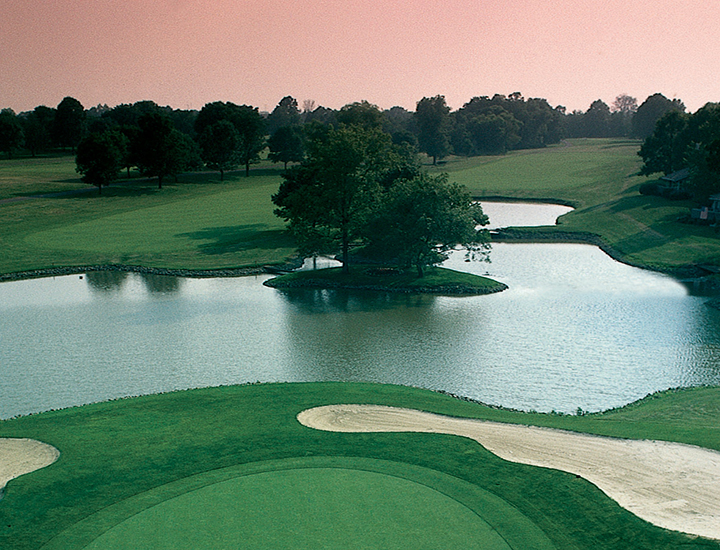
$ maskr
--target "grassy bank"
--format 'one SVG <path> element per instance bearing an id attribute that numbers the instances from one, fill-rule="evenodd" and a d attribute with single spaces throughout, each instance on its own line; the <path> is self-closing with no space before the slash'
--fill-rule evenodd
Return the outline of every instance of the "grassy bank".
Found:
<path id="1" fill-rule="evenodd" d="M 693 225 L 679 222 L 695 204 L 691 201 L 672 201 L 659 197 L 641 196 L 638 191 L 641 184 L 653 178 L 637 176 L 642 162 L 636 153 L 640 145 L 636 140 L 574 140 L 541 150 L 515 152 L 505 156 L 467 159 L 451 159 L 442 169 L 450 172 L 451 178 L 467 186 L 475 196 L 483 198 L 542 199 L 575 206 L 576 210 L 561 217 L 559 226 L 526 232 L 532 239 L 564 239 L 567 232 L 595 234 L 613 251 L 613 255 L 626 263 L 666 271 L 677 271 L 685 266 L 699 264 L 720 265 L 720 236 L 715 228 Z"/>
<path id="2" fill-rule="evenodd" d="M 104 190 L 102 196 L 78 180 L 72 156 L 0 161 L 0 201 L 13 198 L 13 202 L 0 202 L 0 274 L 60 266 L 120 264 L 189 269 L 218 269 L 284 263 L 295 251 L 281 220 L 274 216 L 270 198 L 280 184 L 280 169 L 268 163 L 257 165 L 246 180 L 241 173 L 230 173 L 223 183 L 216 172 L 182 175 L 179 183 L 168 183 L 159 191 L 156 182 L 135 178 Z M 575 206 L 576 210 L 562 217 L 559 226 L 532 230 L 531 238 L 564 240 L 568 232 L 595 235 L 621 261 L 655 269 L 678 272 L 684 266 L 700 264 L 720 265 L 720 246 L 715 228 L 679 223 L 679 219 L 687 214 L 692 203 L 638 195 L 638 188 L 649 178 L 636 176 L 640 166 L 637 140 L 576 140 L 539 150 L 518 151 L 499 157 L 452 158 L 433 170 L 449 172 L 450 179 L 466 185 L 475 197 L 554 201 Z M 27 200 L 14 199 L 58 192 L 71 194 Z"/>
<path id="3" fill-rule="evenodd" d="M 452 295 L 478 295 L 494 293 L 507 289 L 506 285 L 484 277 L 442 268 L 427 268 L 424 277 L 418 277 L 414 270 L 402 271 L 380 269 L 375 266 L 353 265 L 349 273 L 343 273 L 341 268 L 337 268 L 296 272 L 280 276 L 267 281 L 263 284 L 276 288 L 338 288 L 410 293 L 426 293 Z"/>
<path id="4" fill-rule="evenodd" d="M 279 461 L 296 461 L 299 468 L 308 467 L 307 460 L 336 461 L 333 467 L 356 468 L 355 461 L 380 461 L 404 472 L 419 468 L 458 480 L 501 500 L 543 532 L 557 549 L 625 549 L 718 548 L 718 544 L 677 534 L 647 524 L 615 504 L 592 485 L 567 473 L 504 462 L 470 440 L 453 436 L 425 434 L 348 434 L 322 432 L 303 427 L 294 417 L 305 408 L 336 403 L 371 403 L 414 408 L 450 415 L 545 426 L 622 437 L 674 440 L 720 450 L 720 388 L 704 388 L 668 392 L 616 411 L 584 416 L 525 414 L 491 408 L 423 390 L 375 384 L 312 383 L 241 386 L 196 390 L 103 403 L 14 419 L 0 422 L 0 437 L 28 437 L 50 443 L 62 451 L 57 463 L 9 482 L 0 505 L 0 547 L 18 550 L 52 549 L 73 550 L 83 548 L 103 532 L 139 512 L 218 481 L 233 479 L 252 467 L 257 472 L 275 469 Z"/>

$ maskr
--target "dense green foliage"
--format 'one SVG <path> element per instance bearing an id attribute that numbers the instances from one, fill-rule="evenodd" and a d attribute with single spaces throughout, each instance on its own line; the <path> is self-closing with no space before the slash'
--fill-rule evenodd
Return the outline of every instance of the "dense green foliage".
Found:
<path id="1" fill-rule="evenodd" d="M 240 161 L 238 150 L 240 143 L 240 136 L 234 125 L 228 120 L 219 120 L 206 126 L 202 132 L 198 137 L 202 158 L 208 168 L 219 171 L 221 181 L 224 181 L 224 171 L 235 169 L 238 165 Z"/>
<path id="2" fill-rule="evenodd" d="M 418 130 L 417 139 L 420 151 L 424 152 L 433 159 L 433 165 L 437 164 L 437 160 L 446 157 L 450 151 L 450 144 L 448 136 L 451 128 L 450 109 L 447 105 L 444 96 L 439 95 L 431 98 L 424 97 L 417 104 L 415 115 L 416 123 Z"/>
<path id="3" fill-rule="evenodd" d="M 447 259 L 449 252 L 458 247 L 465 248 L 467 258 L 478 260 L 486 259 L 489 251 L 489 232 L 477 228 L 489 224 L 479 204 L 473 201 L 467 189 L 455 183 L 449 184 L 445 175 L 436 176 L 420 173 L 412 178 L 395 181 L 387 189 L 378 186 L 373 193 L 368 194 L 370 199 L 364 212 L 361 234 L 367 244 L 363 250 L 363 256 L 396 264 L 404 268 L 415 267 L 419 277 L 423 277 L 424 269 L 428 266 L 436 265 Z"/>
<path id="4" fill-rule="evenodd" d="M 0 151 L 7 153 L 9 159 L 12 157 L 13 152 L 19 150 L 23 143 L 23 129 L 18 118 L 12 110 L 3 108 L 0 112 Z"/>
<path id="5" fill-rule="evenodd" d="M 686 114 L 676 109 L 669 109 L 657 122 L 653 131 L 645 140 L 639 152 L 644 162 L 640 172 L 647 175 L 661 172 L 667 175 L 684 168 L 690 168 L 690 187 L 700 199 L 720 191 L 720 165 L 717 161 L 720 148 L 720 104 L 710 102 L 693 114 Z"/>
<path id="6" fill-rule="evenodd" d="M 124 161 L 127 156 L 129 145 L 128 140 L 122 132 L 107 130 L 101 133 L 91 133 L 80 142 L 78 146 L 76 158 L 77 171 L 82 175 L 82 181 L 97 186 L 100 194 L 104 185 L 108 185 L 116 179 L 120 170 L 124 167 Z"/>
<path id="7" fill-rule="evenodd" d="M 301 253 L 310 256 L 339 250 L 345 272 L 349 270 L 350 246 L 364 238 L 363 228 L 367 225 L 367 213 L 370 202 L 380 196 L 399 179 L 412 176 L 418 172 L 413 156 L 408 151 L 393 144 L 389 135 L 378 128 L 360 123 L 341 126 L 316 135 L 309 143 L 307 160 L 283 175 L 284 181 L 279 190 L 271 199 L 277 207 L 276 214 L 287 221 L 300 246 Z"/>
<path id="8" fill-rule="evenodd" d="M 0 437 L 32 437 L 56 446 L 63 453 L 56 464 L 9 482 L 0 505 L 0 547 L 18 550 L 35 550 L 49 542 L 47 549 L 79 550 L 113 525 L 156 504 L 208 484 L 202 476 L 222 476 L 231 469 L 268 464 L 278 460 L 321 460 L 334 456 L 338 467 L 357 467 L 357 460 L 391 461 L 400 470 L 420 467 L 457 479 L 501 498 L 545 533 L 558 549 L 618 550 L 656 550 L 681 548 L 716 548 L 718 544 L 653 527 L 617 505 L 591 484 L 563 472 L 509 463 L 498 458 L 471 440 L 447 435 L 400 433 L 371 434 L 322 432 L 303 427 L 294 417 L 305 408 L 336 403 L 370 403 L 413 408 L 457 416 L 552 427 L 618 437 L 673 440 L 720 450 L 720 389 L 702 388 L 662 394 L 623 409 L 584 416 L 525 414 L 490 408 L 419 389 L 369 384 L 324 383 L 320 384 L 276 384 L 195 390 L 91 405 L 0 422 Z"/>

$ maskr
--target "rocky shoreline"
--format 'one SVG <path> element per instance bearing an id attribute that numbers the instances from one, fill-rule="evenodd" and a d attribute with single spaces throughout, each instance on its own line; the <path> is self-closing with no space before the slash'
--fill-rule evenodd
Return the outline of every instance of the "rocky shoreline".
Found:
<path id="1" fill-rule="evenodd" d="M 281 266 L 267 266 L 209 269 L 182 269 L 160 268 L 118 264 L 57 267 L 23 271 L 19 272 L 0 274 L 0 282 L 80 274 L 91 272 L 126 272 L 178 277 L 195 278 L 239 277 L 252 275 L 271 274 L 295 269 L 303 264 L 301 260 L 295 260 Z"/>
<path id="2" fill-rule="evenodd" d="M 394 293 L 415 294 L 430 294 L 452 296 L 469 296 L 486 295 L 501 292 L 509 288 L 506 284 L 498 282 L 495 286 L 485 288 L 479 288 L 461 284 L 432 287 L 393 287 L 377 285 L 342 284 L 322 279 L 304 279 L 300 281 L 279 281 L 275 278 L 263 282 L 265 286 L 278 289 L 304 288 L 317 289 L 332 289 L 365 290 Z"/>

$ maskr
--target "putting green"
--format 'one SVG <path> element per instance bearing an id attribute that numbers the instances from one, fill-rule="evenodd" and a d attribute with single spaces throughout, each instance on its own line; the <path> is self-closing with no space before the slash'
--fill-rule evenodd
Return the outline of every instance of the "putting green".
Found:
<path id="1" fill-rule="evenodd" d="M 477 486 L 437 471 L 401 463 L 370 459 L 320 457 L 274 461 L 235 467 L 196 476 L 154 489 L 111 507 L 83 521 L 54 539 L 45 548 L 74 548 L 87 550 L 200 549 L 307 549 L 332 548 L 355 549 L 443 549 L 514 550 L 525 549 L 552 550 L 554 546 L 540 529 L 510 504 Z"/>

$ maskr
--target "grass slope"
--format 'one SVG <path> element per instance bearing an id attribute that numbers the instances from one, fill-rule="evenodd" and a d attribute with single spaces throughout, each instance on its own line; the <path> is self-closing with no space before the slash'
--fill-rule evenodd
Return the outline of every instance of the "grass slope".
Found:
<path id="1" fill-rule="evenodd" d="M 274 216 L 270 198 L 280 184 L 280 170 L 266 162 L 253 169 L 249 179 L 232 172 L 222 184 L 215 172 L 183 175 L 179 184 L 168 183 L 159 191 L 154 181 L 134 179 L 104 190 L 101 198 L 95 189 L 85 193 L 0 203 L 0 274 L 58 266 L 118 263 L 171 268 L 200 269 L 252 266 L 283 263 L 294 253 L 293 244 L 284 231 L 284 224 Z M 678 219 L 687 214 L 692 202 L 640 196 L 637 189 L 649 178 L 636 176 L 642 160 L 636 154 L 640 145 L 638 141 L 582 139 L 538 150 L 518 151 L 499 157 L 450 158 L 444 165 L 430 170 L 449 172 L 450 179 L 466 185 L 475 196 L 558 201 L 575 206 L 577 210 L 562 217 L 559 226 L 523 232 L 532 238 L 564 239 L 568 232 L 595 233 L 625 262 L 670 271 L 692 264 L 720 264 L 720 248 L 715 228 L 678 223 Z M 0 160 L 0 200 L 52 192 L 88 189 L 75 172 L 73 157 Z"/>
<path id="2" fill-rule="evenodd" d="M 369 384 L 314 383 L 241 386 L 195 390 L 97 404 L 13 419 L 0 422 L 0 437 L 30 437 L 55 445 L 63 453 L 56 464 L 10 482 L 0 505 L 0 547 L 21 550 L 61 548 L 67 550 L 82 549 L 97 536 L 127 519 L 127 510 L 114 513 L 120 503 L 131 503 L 136 514 L 185 492 L 204 475 L 219 475 L 225 468 L 266 467 L 270 460 L 337 460 L 336 466 L 357 469 L 356 460 L 389 461 L 402 470 L 422 468 L 463 481 L 504 501 L 543 533 L 557 549 L 613 549 L 718 548 L 718 544 L 666 531 L 648 524 L 624 510 L 589 483 L 565 473 L 505 462 L 468 439 L 438 434 L 344 434 L 312 430 L 297 423 L 295 415 L 308 407 L 337 403 L 372 403 L 407 407 L 460 416 L 541 425 L 623 437 L 670 439 L 720 450 L 720 388 L 703 388 L 667 393 L 620 410 L 580 417 L 516 413 L 487 407 L 419 389 Z"/>
<path id="3" fill-rule="evenodd" d="M 213 181 L 212 174 L 182 175 L 182 182 L 165 184 L 160 191 L 154 181 L 138 180 L 105 189 L 101 197 L 95 192 L 20 201 L 0 205 L 0 245 L 4 251 L 0 259 L 0 273 L 65 266 L 108 264 L 140 265 L 150 267 L 201 269 L 253 266 L 282 263 L 294 253 L 294 246 L 285 231 L 283 222 L 273 214 L 270 196 L 277 191 L 279 180 L 277 173 L 260 173 L 250 178 L 230 174 L 225 182 Z"/>

